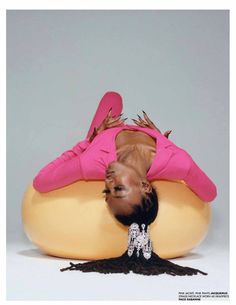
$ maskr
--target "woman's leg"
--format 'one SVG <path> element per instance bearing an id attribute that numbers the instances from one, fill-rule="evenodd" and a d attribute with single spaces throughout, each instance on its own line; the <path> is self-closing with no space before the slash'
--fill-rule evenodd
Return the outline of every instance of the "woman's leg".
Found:
<path id="1" fill-rule="evenodd" d="M 94 127 L 98 127 L 107 115 L 110 108 L 112 108 L 112 114 L 117 116 L 121 113 L 122 109 L 122 100 L 121 96 L 117 93 L 113 92 L 107 92 L 103 97 L 100 102 L 97 109 L 93 119 L 87 135 L 87 139 L 78 142 L 73 148 L 68 150 L 42 168 L 36 176 L 33 181 L 33 185 L 36 190 L 40 192 L 47 192 L 63 187 L 80 179 L 84 179 L 83 174 L 80 167 L 80 154 L 90 145 L 88 139 L 93 132 Z"/>
<path id="2" fill-rule="evenodd" d="M 94 130 L 94 128 L 99 126 L 105 118 L 109 111 L 111 107 L 112 109 L 112 116 L 117 116 L 121 114 L 123 106 L 122 99 L 122 98 L 118 93 L 114 92 L 107 92 L 102 98 L 98 106 L 94 116 L 91 123 L 89 130 L 87 134 L 86 139 L 90 138 Z"/>

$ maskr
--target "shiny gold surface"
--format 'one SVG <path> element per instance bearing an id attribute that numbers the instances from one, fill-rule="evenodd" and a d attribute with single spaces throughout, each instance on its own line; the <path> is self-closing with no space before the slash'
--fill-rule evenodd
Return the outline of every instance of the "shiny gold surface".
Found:
<path id="1" fill-rule="evenodd" d="M 104 201 L 102 191 L 105 184 L 101 181 L 79 181 L 61 189 L 46 193 L 39 193 L 30 185 L 27 189 L 24 195 L 22 207 L 22 216 L 25 233 L 31 241 L 47 254 L 55 256 L 77 259 L 93 259 L 114 257 L 122 254 L 127 248 L 127 228 L 115 220 Z M 210 204 L 202 201 L 182 182 L 158 181 L 154 181 L 153 184 L 157 190 L 159 198 L 159 212 L 157 217 L 150 227 L 150 235 L 153 242 L 154 251 L 163 258 L 172 258 L 184 255 L 199 244 L 203 240 L 207 233 L 210 221 L 211 209 Z"/>

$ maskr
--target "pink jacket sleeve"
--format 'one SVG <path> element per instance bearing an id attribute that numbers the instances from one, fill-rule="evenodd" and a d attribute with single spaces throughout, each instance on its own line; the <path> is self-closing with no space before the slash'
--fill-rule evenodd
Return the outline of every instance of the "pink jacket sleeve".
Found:
<path id="1" fill-rule="evenodd" d="M 71 149 L 66 151 L 53 161 L 52 161 L 40 170 L 36 176 L 33 181 L 33 186 L 37 191 L 42 192 L 47 192 L 63 187 L 83 178 L 81 169 L 80 164 L 80 156 L 86 149 L 90 143 L 87 139 L 79 142 Z"/>
<path id="2" fill-rule="evenodd" d="M 213 201 L 217 195 L 217 190 L 216 186 L 210 179 L 199 167 L 191 157 L 191 164 L 187 174 L 185 178 L 184 179 L 185 182 L 193 192 L 195 192 L 203 201 L 208 202 Z"/>

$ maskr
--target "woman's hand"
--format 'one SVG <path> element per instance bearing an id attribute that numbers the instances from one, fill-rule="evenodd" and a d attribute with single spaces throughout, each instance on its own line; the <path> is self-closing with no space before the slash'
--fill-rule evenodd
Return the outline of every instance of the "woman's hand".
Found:
<path id="1" fill-rule="evenodd" d="M 124 114 L 120 114 L 119 116 L 115 117 L 112 116 L 112 108 L 111 108 L 108 113 L 105 119 L 104 119 L 99 127 L 95 128 L 94 129 L 93 133 L 90 138 L 89 140 L 91 143 L 93 139 L 100 133 L 106 129 L 123 125 L 123 124 L 127 118 L 123 119 L 120 117 Z"/>
<path id="2" fill-rule="evenodd" d="M 143 118 L 141 118 L 138 114 L 138 120 L 132 119 L 136 125 L 140 126 L 141 127 L 149 128 L 157 130 L 160 134 L 161 133 L 160 129 L 151 121 L 147 114 L 143 111 L 142 110 L 143 114 Z M 169 130 L 164 133 L 164 136 L 168 138 L 170 134 L 172 131 L 173 130 Z"/>

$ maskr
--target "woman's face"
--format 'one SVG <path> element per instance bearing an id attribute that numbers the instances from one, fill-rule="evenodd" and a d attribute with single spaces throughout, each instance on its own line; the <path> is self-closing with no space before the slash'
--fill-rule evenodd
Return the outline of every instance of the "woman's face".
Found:
<path id="1" fill-rule="evenodd" d="M 105 194 L 105 199 L 109 206 L 113 214 L 127 215 L 132 213 L 134 205 L 137 205 L 141 203 L 141 199 L 145 194 L 151 190 L 151 186 L 149 182 L 142 179 L 134 167 L 128 166 L 122 163 L 117 161 L 112 161 L 108 166 L 107 171 L 106 169 L 105 188 L 103 191 Z"/>

